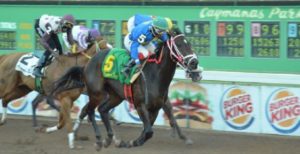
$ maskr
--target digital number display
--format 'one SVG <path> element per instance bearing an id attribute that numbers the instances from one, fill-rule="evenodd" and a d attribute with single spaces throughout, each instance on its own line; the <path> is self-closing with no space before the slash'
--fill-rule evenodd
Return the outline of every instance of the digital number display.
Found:
<path id="1" fill-rule="evenodd" d="M 244 31 L 245 31 L 243 22 L 218 22 L 217 27 L 217 55 L 219 56 L 223 56 L 240 57 L 244 56 Z"/>
<path id="2" fill-rule="evenodd" d="M 122 48 L 125 48 L 124 43 L 124 39 L 127 34 L 128 34 L 127 21 L 128 20 L 123 20 L 122 22 L 122 26 L 121 29 L 122 27 L 121 31 L 122 35 L 122 41 L 121 43 L 122 45 L 121 44 Z"/>
<path id="3" fill-rule="evenodd" d="M 288 57 L 291 58 L 300 58 L 300 22 L 292 22 L 288 23 L 288 40 L 287 45 Z"/>
<path id="4" fill-rule="evenodd" d="M 103 37 L 108 41 L 108 43 L 112 45 L 113 46 L 115 46 L 115 34 L 116 24 L 114 20 L 96 20 L 98 21 L 93 21 L 92 23 L 94 28 L 98 29 Z"/>
<path id="5" fill-rule="evenodd" d="M 15 50 L 16 48 L 16 32 L 14 31 L 0 31 L 0 50 Z"/>
<path id="6" fill-rule="evenodd" d="M 268 57 L 270 58 L 275 57 L 273 58 L 279 57 L 280 36 L 280 27 L 279 22 L 253 22 L 251 25 L 251 38 L 252 52 L 252 56 L 255 57 Z"/>
<path id="7" fill-rule="evenodd" d="M 86 26 L 86 20 L 76 20 L 76 24 L 79 25 Z"/>
<path id="8" fill-rule="evenodd" d="M 187 40 L 188 39 L 192 46 L 192 49 L 199 55 L 206 55 L 206 56 L 210 55 L 210 24 L 209 22 L 201 21 L 185 21 L 184 29 Z"/>

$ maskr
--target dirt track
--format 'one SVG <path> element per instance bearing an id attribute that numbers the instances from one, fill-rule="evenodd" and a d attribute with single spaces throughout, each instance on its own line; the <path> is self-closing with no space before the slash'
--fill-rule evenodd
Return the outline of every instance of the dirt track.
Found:
<path id="1" fill-rule="evenodd" d="M 80 132 L 81 135 L 86 135 L 91 139 L 87 141 L 77 141 L 76 144 L 83 146 L 83 149 L 77 150 L 69 150 L 67 146 L 67 137 L 65 129 L 59 131 L 51 134 L 43 134 L 35 133 L 31 125 L 31 121 L 25 118 L 21 120 L 9 119 L 5 126 L 0 126 L 0 154 L 84 154 L 102 153 L 111 154 L 228 154 L 297 154 L 300 150 L 300 137 L 292 137 L 280 136 L 249 134 L 242 134 L 214 131 L 187 129 L 183 129 L 183 132 L 194 141 L 194 145 L 186 145 L 179 139 L 171 137 L 169 128 L 163 127 L 154 127 L 154 137 L 140 147 L 127 149 L 120 149 L 113 146 L 113 145 L 108 148 L 103 148 L 102 151 L 96 152 L 93 143 L 95 141 L 91 125 L 85 124 L 81 127 Z M 140 133 L 141 129 L 141 125 L 124 125 L 118 126 L 114 125 L 114 129 L 117 133 L 118 136 L 127 141 L 128 140 L 136 138 Z M 54 125 L 55 122 L 43 121 L 39 123 L 44 123 Z M 102 134 L 106 133 L 101 123 Z"/>

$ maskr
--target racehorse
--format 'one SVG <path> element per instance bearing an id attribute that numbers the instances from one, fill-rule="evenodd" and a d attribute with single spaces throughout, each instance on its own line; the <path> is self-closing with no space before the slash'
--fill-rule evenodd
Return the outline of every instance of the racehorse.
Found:
<path id="1" fill-rule="evenodd" d="M 24 96 L 36 88 L 35 79 L 31 77 L 23 75 L 23 73 L 14 69 L 18 61 L 25 53 L 12 53 L 14 54 L 4 55 L 0 56 L 0 73 L 1 71 L 0 80 L 0 89 L 2 90 L 0 94 L 0 98 L 2 99 L 2 103 L 3 111 L 1 120 L 0 125 L 2 125 L 6 122 L 7 110 L 7 106 L 9 102 L 20 97 Z M 42 83 L 42 95 L 46 96 L 50 94 L 51 90 L 52 90 L 54 81 L 58 79 L 67 69 L 73 66 L 83 66 L 89 61 L 91 56 L 95 54 L 99 49 L 107 49 L 106 42 L 102 37 L 97 38 L 97 43 L 95 43 L 88 49 L 81 53 L 74 54 L 69 56 L 65 55 L 62 55 L 54 59 L 50 65 L 46 69 L 45 74 L 46 78 L 43 78 Z M 59 124 L 56 129 L 50 129 L 46 131 L 49 132 L 62 128 L 66 123 L 68 126 L 68 133 L 72 132 L 71 120 L 69 114 L 63 115 L 67 112 L 62 112 L 65 110 L 69 110 L 73 103 L 80 95 L 81 91 L 75 89 L 71 92 L 63 95 L 57 100 L 60 102 L 68 102 L 66 103 L 61 103 L 61 108 L 59 120 Z"/>
<path id="2" fill-rule="evenodd" d="M 178 28 L 173 28 L 169 33 L 170 39 L 159 47 L 161 57 L 158 63 L 149 63 L 147 62 L 141 72 L 142 75 L 137 78 L 132 84 L 133 94 L 133 103 L 143 124 L 143 130 L 140 136 L 136 140 L 128 142 L 121 141 L 117 141 L 117 146 L 122 147 L 142 146 L 153 134 L 152 126 L 158 114 L 159 109 L 163 108 L 170 120 L 172 126 L 180 130 L 172 114 L 172 107 L 168 99 L 168 89 L 175 73 L 176 67 L 177 64 L 190 73 L 190 75 L 193 81 L 197 81 L 201 80 L 202 76 L 200 71 L 197 71 L 198 61 L 197 57 L 193 51 L 190 44 Z M 100 68 L 105 65 L 104 61 L 109 51 L 105 51 L 95 55 L 84 68 L 82 67 L 73 67 L 63 76 L 57 81 L 53 93 L 64 91 L 60 88 L 72 88 L 74 81 L 79 82 L 84 82 L 86 86 L 89 98 L 89 102 L 82 110 L 80 117 L 79 122 L 75 124 L 74 128 L 76 128 L 85 115 L 89 115 L 89 117 L 92 122 L 96 135 L 97 142 L 96 140 L 97 149 L 101 149 L 102 146 L 108 146 L 115 137 L 114 136 L 112 129 L 108 120 L 108 114 L 109 110 L 120 104 L 122 100 L 126 99 L 123 87 L 124 85 L 117 80 L 105 78 Z M 99 111 L 108 133 L 108 138 L 102 142 L 99 128 L 97 126 L 94 120 L 94 115 L 95 108 L 99 105 L 98 111 Z M 107 98 L 107 94 L 109 97 L 107 101 L 102 101 Z"/>

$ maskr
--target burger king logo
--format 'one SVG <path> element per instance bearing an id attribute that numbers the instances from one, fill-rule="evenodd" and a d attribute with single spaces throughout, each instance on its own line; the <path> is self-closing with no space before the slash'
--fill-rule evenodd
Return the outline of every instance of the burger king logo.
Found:
<path id="1" fill-rule="evenodd" d="M 266 116 L 269 122 L 273 128 L 277 131 L 281 133 L 290 133 L 294 132 L 298 127 L 299 129 L 300 121 L 300 106 L 299 97 L 289 90 L 284 88 L 282 88 L 274 91 L 270 96 L 267 101 L 266 106 Z"/>
<path id="2" fill-rule="evenodd" d="M 9 102 L 8 109 L 9 111 L 13 113 L 18 113 L 23 111 L 26 107 L 28 103 L 25 99 L 25 97 L 22 97 L 22 98 L 15 100 L 10 103 Z"/>
<path id="3" fill-rule="evenodd" d="M 242 130 L 247 128 L 252 124 L 254 120 L 253 113 L 253 105 L 251 97 L 251 95 L 244 90 L 238 87 L 232 87 L 228 89 L 227 89 L 223 95 L 221 101 L 221 110 L 222 116 L 227 125 L 228 125 L 232 128 L 239 130 Z"/>

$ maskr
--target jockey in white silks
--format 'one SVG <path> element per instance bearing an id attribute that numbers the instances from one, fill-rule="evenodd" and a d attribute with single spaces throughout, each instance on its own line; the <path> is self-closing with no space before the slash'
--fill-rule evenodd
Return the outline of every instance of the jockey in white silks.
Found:
<path id="1" fill-rule="evenodd" d="M 62 49 L 58 36 L 58 33 L 62 32 L 67 34 L 66 36 L 69 41 L 72 42 L 71 31 L 72 28 L 75 22 L 75 20 L 73 16 L 68 14 L 62 17 L 44 14 L 37 20 L 36 21 L 35 26 L 35 30 L 40 39 L 40 42 L 42 46 L 46 49 L 42 56 L 39 59 L 39 61 L 35 69 L 33 74 L 37 77 L 43 77 L 43 75 L 41 72 L 42 68 L 46 65 L 49 59 L 50 55 L 52 55 L 56 57 L 63 52 Z"/>

